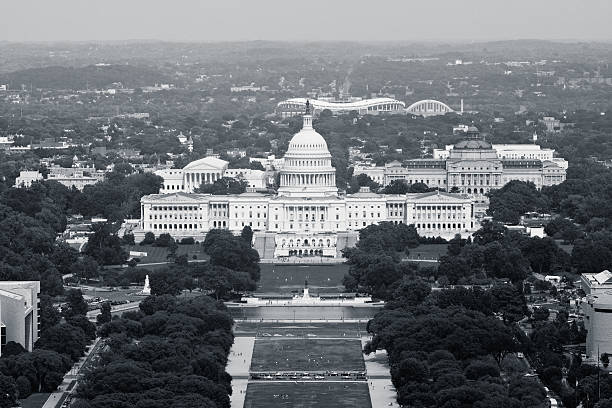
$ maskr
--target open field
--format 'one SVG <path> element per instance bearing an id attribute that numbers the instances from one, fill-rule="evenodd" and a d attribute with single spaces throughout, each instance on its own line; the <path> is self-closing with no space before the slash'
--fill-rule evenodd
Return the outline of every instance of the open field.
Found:
<path id="1" fill-rule="evenodd" d="M 250 371 L 254 372 L 277 371 L 364 371 L 365 367 L 361 349 L 361 341 L 357 339 L 289 339 L 285 338 L 267 339 L 258 338 L 255 343 Z"/>
<path id="2" fill-rule="evenodd" d="M 304 287 L 305 280 L 307 279 L 311 294 L 334 292 L 340 292 L 344 291 L 344 287 L 342 283 L 343 276 L 348 272 L 348 266 L 343 264 L 288 265 L 282 264 L 261 264 L 261 279 L 258 285 L 257 292 L 291 293 L 293 291 L 301 291 Z"/>
<path id="3" fill-rule="evenodd" d="M 276 336 L 291 337 L 336 337 L 359 338 L 366 333 L 366 323 L 282 323 L 249 323 L 238 322 L 234 329 L 234 334 L 237 336 L 278 337 Z"/>
<path id="4" fill-rule="evenodd" d="M 139 244 L 134 246 L 127 246 L 123 248 L 129 253 L 129 251 L 146 252 L 147 256 L 142 257 L 138 256 L 133 257 L 140 259 L 140 264 L 161 262 L 167 261 L 168 249 L 164 247 L 157 247 L 150 245 L 140 246 Z M 194 255 L 196 255 L 197 259 L 207 259 L 208 257 L 204 252 L 202 246 L 197 244 L 191 245 L 178 245 L 177 254 L 180 255 L 187 254 L 189 259 L 192 260 Z"/>
<path id="5" fill-rule="evenodd" d="M 264 408 L 275 407 L 308 408 L 320 407 L 341 408 L 371 408 L 368 386 L 366 382 L 353 382 L 349 383 L 333 382 L 300 382 L 296 383 L 250 382 L 247 388 L 247 393 L 244 408 Z"/>
<path id="6" fill-rule="evenodd" d="M 27 398 L 18 401 L 21 407 L 26 408 L 41 408 L 49 397 L 51 393 L 34 393 Z"/>
<path id="7" fill-rule="evenodd" d="M 414 260 L 432 260 L 439 259 L 439 257 L 446 254 L 448 245 L 446 244 L 422 244 L 415 248 L 410 248 L 409 253 L 407 259 Z"/>

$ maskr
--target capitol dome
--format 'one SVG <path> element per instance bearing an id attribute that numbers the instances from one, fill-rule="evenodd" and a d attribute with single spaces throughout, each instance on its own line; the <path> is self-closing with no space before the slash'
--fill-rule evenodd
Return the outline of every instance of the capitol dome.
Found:
<path id="1" fill-rule="evenodd" d="M 284 164 L 280 174 L 280 185 L 278 191 L 280 195 L 303 196 L 330 195 L 337 195 L 337 189 L 335 181 L 335 169 L 331 164 L 332 157 L 325 140 L 312 126 L 312 117 L 308 110 L 303 117 L 303 127 L 291 140 L 284 158 Z"/>
<path id="2" fill-rule="evenodd" d="M 285 157 L 292 156 L 296 156 L 300 157 L 306 154 L 309 155 L 330 155 L 329 153 L 327 144 L 325 140 L 312 126 L 312 117 L 309 115 L 305 115 L 303 128 L 298 133 L 294 135 L 289 144 L 287 152 Z"/>

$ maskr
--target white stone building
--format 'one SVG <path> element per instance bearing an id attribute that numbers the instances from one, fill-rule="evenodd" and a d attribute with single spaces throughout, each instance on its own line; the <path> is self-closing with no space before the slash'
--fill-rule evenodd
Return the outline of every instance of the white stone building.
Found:
<path id="1" fill-rule="evenodd" d="M 382 171 L 383 186 L 395 180 L 405 180 L 407 184 L 423 183 L 430 187 L 440 188 L 449 191 L 454 188 L 461 193 L 482 196 L 491 190 L 500 188 L 512 180 L 531 182 L 539 189 L 545 186 L 557 185 L 566 180 L 567 160 L 553 157 L 554 149 L 542 149 L 536 145 L 493 145 L 479 138 L 477 129 L 471 127 L 467 134 L 467 139 L 454 145 L 446 146 L 446 149 L 435 149 L 433 159 L 416 159 L 406 161 L 403 165 L 398 162 L 391 162 L 382 167 L 355 167 L 353 175 L 362 173 L 377 177 L 375 181 L 380 180 Z"/>
<path id="2" fill-rule="evenodd" d="M 7 342 L 13 341 L 21 345 L 28 351 L 32 351 L 35 342 L 38 340 L 40 332 L 39 321 L 39 305 L 40 281 L 0 281 L 0 355 Z"/>
<path id="3" fill-rule="evenodd" d="M 612 272 L 606 270 L 597 274 L 581 274 L 581 286 L 586 295 L 586 299 L 582 304 L 582 310 L 585 316 L 584 323 L 587 330 L 586 353 L 589 358 L 594 361 L 598 360 L 601 354 L 605 353 L 612 354 Z"/>
<path id="4" fill-rule="evenodd" d="M 146 196 L 141 199 L 141 218 L 139 228 L 133 232 L 137 240 L 142 239 L 147 231 L 156 234 L 169 233 L 175 238 L 192 237 L 201 242 L 209 230 L 222 227 L 237 234 L 247 225 L 255 231 L 253 245 L 264 259 L 294 256 L 307 256 L 340 257 L 342 248 L 356 244 L 359 229 L 384 221 L 399 223 L 414 224 L 420 235 L 451 238 L 456 234 L 468 235 L 477 228 L 474 217 L 474 200 L 464 195 L 435 192 L 422 194 L 392 195 L 375 194 L 365 190 L 349 195 L 340 195 L 336 186 L 335 168 L 331 166 L 331 157 L 325 139 L 312 128 L 312 116 L 304 115 L 304 128 L 291 139 L 280 174 L 280 186 L 276 195 L 250 192 L 236 195 L 191 194 L 193 183 L 182 190 Z M 190 176 L 196 167 L 191 165 L 186 166 L 185 179 L 202 181 L 203 176 Z M 219 167 L 214 177 L 204 177 L 208 182 L 224 172 Z"/>
<path id="5" fill-rule="evenodd" d="M 44 176 L 38 171 L 21 171 L 19 177 L 16 178 L 15 183 L 15 187 L 22 188 L 27 188 L 31 187 L 32 183 L 36 181 L 42 181 Z"/>

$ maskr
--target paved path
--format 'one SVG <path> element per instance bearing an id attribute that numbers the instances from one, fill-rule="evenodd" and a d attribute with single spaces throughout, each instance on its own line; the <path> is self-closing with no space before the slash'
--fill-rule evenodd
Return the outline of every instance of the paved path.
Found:
<path id="1" fill-rule="evenodd" d="M 80 371 L 83 366 L 97 346 L 101 338 L 99 337 L 94 340 L 89 349 L 85 354 L 85 356 L 81 357 L 65 375 L 62 382 L 56 391 L 50 394 L 49 398 L 45 402 L 41 408 L 55 408 L 60 400 L 61 400 L 65 393 L 69 393 L 75 389 L 76 385 L 69 390 L 68 389 L 72 381 L 77 380 Z"/>
<path id="2" fill-rule="evenodd" d="M 249 373 L 253 352 L 255 337 L 235 337 L 234 342 L 229 355 L 226 370 L 232 377 L 232 394 L 230 397 L 231 408 L 243 408 L 246 395 L 246 391 L 248 383 Z"/>
<path id="3" fill-rule="evenodd" d="M 364 356 L 366 371 L 368 378 L 368 385 L 372 407 L 391 407 L 400 408 L 396 400 L 396 391 L 391 381 L 390 369 L 388 363 L 388 359 L 386 350 L 381 350 Z M 368 337 L 361 337 L 362 347 L 371 339 Z"/>

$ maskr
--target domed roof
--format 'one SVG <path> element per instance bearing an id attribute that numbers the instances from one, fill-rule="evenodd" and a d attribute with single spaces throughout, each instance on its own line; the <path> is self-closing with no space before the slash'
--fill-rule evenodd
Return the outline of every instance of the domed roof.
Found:
<path id="1" fill-rule="evenodd" d="M 298 133 L 294 135 L 289 144 L 287 152 L 288 155 L 311 154 L 318 154 L 329 155 L 329 152 L 327 144 L 325 140 L 312 126 L 312 117 L 309 115 L 304 115 L 304 126 Z"/>
<path id="2" fill-rule="evenodd" d="M 461 141 L 454 146 L 454 149 L 485 149 L 487 150 L 492 149 L 492 144 L 483 140 L 473 139 L 470 140 L 467 140 Z"/>
<path id="3" fill-rule="evenodd" d="M 327 151 L 328 148 L 325 139 L 317 132 L 312 128 L 307 129 L 302 129 L 301 131 L 294 135 L 289 144 L 289 150 L 323 150 Z"/>

